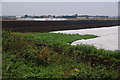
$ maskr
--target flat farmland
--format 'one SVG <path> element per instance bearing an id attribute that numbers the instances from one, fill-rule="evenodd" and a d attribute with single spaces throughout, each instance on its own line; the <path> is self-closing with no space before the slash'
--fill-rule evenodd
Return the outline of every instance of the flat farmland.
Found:
<path id="1" fill-rule="evenodd" d="M 118 25 L 118 21 L 116 20 L 74 20 L 58 21 L 23 21 L 25 20 L 21 21 L 16 20 L 14 21 L 2 21 L 2 28 L 5 29 L 9 29 L 14 32 L 48 32 L 52 31 L 67 30 L 71 30 L 80 29 L 93 28 L 97 28 L 105 26 L 104 27 L 114 26 Z"/>

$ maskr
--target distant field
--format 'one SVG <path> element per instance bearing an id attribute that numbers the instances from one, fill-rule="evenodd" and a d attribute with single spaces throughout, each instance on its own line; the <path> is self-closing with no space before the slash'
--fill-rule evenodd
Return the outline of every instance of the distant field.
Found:
<path id="1" fill-rule="evenodd" d="M 74 20 L 58 21 L 21 21 L 23 20 L 19 21 L 15 20 L 17 21 L 2 21 L 2 26 L 3 30 L 8 29 L 14 32 L 48 32 L 52 31 L 67 30 L 82 29 L 91 28 L 106 27 L 108 27 L 118 25 L 118 21 L 116 20 Z"/>

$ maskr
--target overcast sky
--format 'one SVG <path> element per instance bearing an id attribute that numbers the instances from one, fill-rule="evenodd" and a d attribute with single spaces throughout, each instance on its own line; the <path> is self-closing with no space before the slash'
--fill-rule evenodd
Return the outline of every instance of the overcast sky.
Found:
<path id="1" fill-rule="evenodd" d="M 0 1 L 5 2 L 116 2 L 120 1 L 120 0 L 0 0 Z"/>
<path id="2" fill-rule="evenodd" d="M 118 14 L 118 3 L 116 2 L 2 2 L 2 14 L 5 15 L 18 15 L 16 16 L 21 15 L 29 14 L 32 15 L 50 15 L 48 14 L 53 15 L 70 15 L 74 14 L 87 15 L 102 15 L 113 16 L 117 16 Z"/>

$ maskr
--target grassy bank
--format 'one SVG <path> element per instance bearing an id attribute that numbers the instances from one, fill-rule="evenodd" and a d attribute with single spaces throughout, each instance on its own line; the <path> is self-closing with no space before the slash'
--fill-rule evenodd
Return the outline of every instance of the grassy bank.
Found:
<path id="1" fill-rule="evenodd" d="M 98 36 L 92 35 L 76 35 L 78 34 L 71 35 L 65 34 L 45 33 L 13 33 L 4 31 L 3 34 L 3 76 L 4 80 L 6 78 L 42 78 L 77 78 L 85 80 L 87 79 L 91 80 L 95 79 L 116 79 L 120 77 L 119 74 L 118 69 L 114 69 L 111 65 L 108 70 L 107 67 L 100 65 L 92 67 L 90 62 L 82 60 L 78 54 L 90 54 L 95 55 L 95 52 L 98 53 L 96 48 L 94 47 L 84 45 L 78 46 L 71 46 L 70 43 L 76 40 L 81 39 L 85 39 L 94 38 Z M 113 57 L 111 59 L 116 59 L 118 58 Z M 107 50 L 105 53 L 108 52 Z M 101 55 L 100 52 L 99 55 Z"/>
<path id="2" fill-rule="evenodd" d="M 112 51 L 101 49 L 97 49 L 93 46 L 87 45 L 80 44 L 82 45 L 72 46 L 70 45 L 71 43 L 77 40 L 86 39 L 95 38 L 99 36 L 93 35 L 84 35 L 74 34 L 70 34 L 54 33 L 15 33 L 18 35 L 22 35 L 26 37 L 27 39 L 32 40 L 38 43 L 38 44 L 42 44 L 52 46 L 59 48 L 61 48 L 65 53 L 65 50 L 68 54 L 68 51 L 71 51 L 71 53 L 76 51 L 76 53 L 81 53 L 81 52 L 85 54 L 87 54 L 99 56 L 99 57 L 108 59 L 113 60 L 120 61 L 120 51 L 116 50 L 117 51 Z"/>

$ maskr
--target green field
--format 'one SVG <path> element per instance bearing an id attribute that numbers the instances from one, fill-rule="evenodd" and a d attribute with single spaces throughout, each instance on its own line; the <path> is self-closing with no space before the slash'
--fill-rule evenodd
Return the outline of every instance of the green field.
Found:
<path id="1" fill-rule="evenodd" d="M 17 35 L 21 35 L 26 37 L 27 39 L 32 40 L 38 43 L 39 44 L 41 44 L 55 47 L 59 48 L 63 48 L 61 49 L 65 52 L 66 51 L 75 51 L 79 52 L 79 51 L 86 54 L 95 55 L 101 57 L 102 57 L 113 60 L 120 61 L 120 52 L 118 50 L 114 51 L 112 51 L 101 49 L 97 49 L 93 46 L 81 44 L 82 45 L 72 46 L 70 45 L 71 43 L 77 40 L 86 39 L 95 38 L 100 36 L 94 35 L 84 35 L 74 34 L 70 34 L 54 33 L 16 33 Z"/>
<path id="2" fill-rule="evenodd" d="M 107 65 L 109 64 L 102 65 L 98 63 L 92 63 L 94 62 L 92 58 L 98 57 L 96 59 L 94 60 L 99 59 L 105 59 L 105 61 L 112 61 L 119 62 L 120 60 L 120 56 L 119 51 L 107 51 L 103 49 L 97 49 L 93 46 L 87 45 L 83 45 L 83 44 L 76 46 L 71 46 L 70 44 L 74 41 L 82 39 L 87 39 L 99 37 L 100 36 L 92 35 L 86 35 L 70 34 L 50 33 L 15 33 L 4 31 L 3 32 L 3 78 L 29 78 L 27 79 L 34 78 L 77 78 L 85 80 L 87 79 L 91 80 L 96 79 L 94 80 L 100 79 L 104 79 L 108 80 L 112 79 L 116 79 L 120 77 L 119 74 L 119 69 L 116 69 L 114 65 Z"/>

